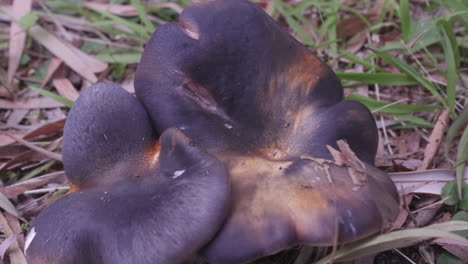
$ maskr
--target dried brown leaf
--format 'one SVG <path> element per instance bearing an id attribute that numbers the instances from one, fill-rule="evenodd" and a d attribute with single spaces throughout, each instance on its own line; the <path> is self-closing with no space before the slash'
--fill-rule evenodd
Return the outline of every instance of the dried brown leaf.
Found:
<path id="1" fill-rule="evenodd" d="M 26 140 L 29 140 L 37 138 L 40 136 L 48 135 L 56 133 L 62 130 L 63 130 L 65 123 L 65 119 L 61 119 L 53 122 L 48 123 L 27 133 L 23 138 Z"/>
<path id="2" fill-rule="evenodd" d="M 20 195 L 29 190 L 37 188 L 50 183 L 62 183 L 66 182 L 66 179 L 64 171 L 55 172 L 37 177 L 12 185 L 5 187 L 0 187 L 0 189 L 5 196 L 11 199 L 16 197 Z"/>
<path id="3" fill-rule="evenodd" d="M 7 86 L 10 86 L 12 82 L 18 68 L 22 54 L 25 44 L 26 37 L 26 33 L 16 21 L 12 21 L 10 28 L 10 34 L 8 58 L 9 58 L 8 63 Z M 29 13 L 31 10 L 32 0 L 14 0 L 13 5 L 12 12 L 15 16 L 20 18 Z"/>
<path id="4" fill-rule="evenodd" d="M 19 219 L 15 216 L 8 213 L 5 213 L 4 215 L 8 223 L 12 230 L 15 234 L 19 234 L 19 236 L 17 239 L 18 244 L 21 250 L 24 250 L 24 237 L 22 233 L 23 231 L 20 225 Z"/>
<path id="5" fill-rule="evenodd" d="M 11 243 L 9 250 L 9 252 L 10 260 L 11 264 L 27 264 L 26 258 L 25 257 L 19 246 L 17 241 L 16 240 Z M 8 222 L 2 213 L 0 213 L 0 223 L 3 227 L 3 231 L 6 236 L 10 237 L 15 235 Z"/>
<path id="6" fill-rule="evenodd" d="M 16 234 L 14 235 L 9 237 L 3 241 L 0 245 L 0 257 L 3 261 L 6 252 L 13 242 L 17 240 L 17 239 L 20 235 L 21 234 Z"/>
<path id="7" fill-rule="evenodd" d="M 458 245 L 454 245 L 452 241 L 452 244 L 443 246 L 444 249 L 456 256 L 460 259 L 464 261 L 466 264 L 468 261 L 468 246 Z"/>
<path id="8" fill-rule="evenodd" d="M 63 62 L 63 61 L 57 58 L 52 58 L 50 61 L 50 62 L 47 73 L 41 84 L 40 89 L 43 89 L 62 64 Z"/>
<path id="9" fill-rule="evenodd" d="M 340 21 L 338 25 L 337 26 L 337 34 L 338 38 L 347 38 L 352 37 L 358 34 L 367 30 L 367 26 L 365 22 L 359 17 L 358 16 L 353 14 L 353 15 L 346 19 Z M 365 17 L 371 24 L 379 20 L 379 15 L 375 13 L 371 13 L 369 14 L 364 14 L 361 16 Z"/>
<path id="10" fill-rule="evenodd" d="M 52 152 L 37 146 L 21 138 L 9 133 L 6 133 L 6 135 L 10 137 L 19 143 L 33 150 L 45 155 L 50 158 L 58 161 L 62 162 L 62 158 L 61 154 L 58 154 L 54 152 Z"/>
<path id="11" fill-rule="evenodd" d="M 80 58 L 82 62 L 86 65 L 91 72 L 96 73 L 102 72 L 106 70 L 108 68 L 108 64 L 97 59 L 93 56 L 89 54 L 88 54 L 72 45 L 71 43 L 65 42 L 64 43 L 65 45 L 69 47 L 70 51 L 74 53 L 76 56 Z"/>
<path id="12" fill-rule="evenodd" d="M 54 78 L 52 82 L 53 85 L 60 95 L 72 101 L 76 101 L 78 99 L 79 95 L 78 91 L 75 88 L 71 82 L 66 78 Z"/>
<path id="13" fill-rule="evenodd" d="M 33 39 L 38 42 L 46 48 L 53 54 L 59 58 L 64 61 L 64 63 L 85 79 L 93 83 L 97 82 L 97 78 L 93 72 L 89 67 L 78 54 L 83 54 L 77 51 L 77 48 L 69 44 L 65 43 L 54 35 L 38 25 L 34 25 L 27 31 Z"/>
<path id="14" fill-rule="evenodd" d="M 13 126 L 18 125 L 29 111 L 28 109 L 14 109 L 9 116 L 6 123 L 7 126 Z"/>

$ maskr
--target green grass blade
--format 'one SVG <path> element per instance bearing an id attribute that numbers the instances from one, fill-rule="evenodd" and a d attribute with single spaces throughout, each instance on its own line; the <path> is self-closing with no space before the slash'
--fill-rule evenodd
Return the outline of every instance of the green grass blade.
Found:
<path id="1" fill-rule="evenodd" d="M 435 126 L 431 123 L 421 118 L 408 114 L 404 115 L 395 115 L 395 117 L 401 118 L 410 122 L 412 123 L 408 125 L 402 125 L 402 127 L 411 126 L 412 128 L 416 127 L 431 128 Z"/>
<path id="2" fill-rule="evenodd" d="M 460 16 L 466 28 L 468 25 L 468 15 L 466 12 L 468 12 L 468 8 L 467 1 L 465 0 L 446 0 L 440 2 L 454 11 L 459 12 L 465 12 L 462 16 L 461 14 Z"/>
<path id="3" fill-rule="evenodd" d="M 341 56 L 342 56 L 347 59 L 351 62 L 356 64 L 361 65 L 370 69 L 372 69 L 376 71 L 385 71 L 385 70 L 372 62 L 362 59 L 359 57 L 345 50 L 341 50 L 339 54 Z"/>
<path id="4" fill-rule="evenodd" d="M 464 182 L 463 179 L 463 175 L 465 167 L 465 163 L 468 156 L 468 129 L 465 129 L 459 144 L 457 152 L 457 163 L 460 163 L 459 164 L 456 169 L 457 187 L 459 199 L 463 201 L 462 188 Z M 464 208 L 462 209 L 468 210 L 468 208 Z"/>
<path id="5" fill-rule="evenodd" d="M 447 73 L 446 77 L 447 81 L 446 91 L 447 95 L 447 101 L 451 112 L 454 117 L 455 113 L 456 88 L 457 78 L 457 68 L 460 62 L 457 42 L 453 30 L 446 20 L 440 20 L 436 23 L 440 31 L 442 44 L 443 44 L 444 52 L 447 65 Z"/>
<path id="6" fill-rule="evenodd" d="M 441 102 L 444 107 L 448 108 L 448 105 L 446 101 L 434 85 L 411 67 L 396 58 L 393 57 L 385 53 L 375 50 L 373 51 L 388 63 L 397 68 L 404 73 L 409 75 L 410 76 L 415 80 L 422 85 L 429 91 Z"/>
<path id="7" fill-rule="evenodd" d="M 311 46 L 314 44 L 314 40 L 311 37 L 299 23 L 295 20 L 291 14 L 291 12 L 288 5 L 279 0 L 275 0 L 273 3 L 274 7 L 285 19 L 288 24 L 302 39 L 304 43 L 303 44 Z"/>
<path id="8" fill-rule="evenodd" d="M 402 35 L 404 42 L 408 43 L 410 34 L 411 28 L 411 23 L 409 7 L 409 0 L 401 0 L 400 3 L 400 10 L 399 14 L 402 27 Z"/>
<path id="9" fill-rule="evenodd" d="M 68 99 L 51 92 L 46 90 L 37 88 L 32 86 L 29 86 L 29 88 L 44 96 L 48 97 L 70 108 L 73 106 L 74 102 Z"/>
<path id="10" fill-rule="evenodd" d="M 413 113 L 413 112 L 430 111 L 441 108 L 439 106 L 421 105 L 417 105 L 395 104 L 382 102 L 366 97 L 356 94 L 351 94 L 345 99 L 349 100 L 353 100 L 358 101 L 367 106 L 371 111 L 378 110 L 378 112 L 396 115 L 405 115 Z"/>
<path id="11" fill-rule="evenodd" d="M 131 2 L 132 6 L 136 8 L 139 17 L 145 26 L 148 33 L 152 34 L 155 30 L 156 29 L 154 25 L 150 20 L 144 6 L 140 0 L 131 0 Z"/>
<path id="12" fill-rule="evenodd" d="M 150 39 L 150 35 L 141 25 L 122 18 L 116 15 L 107 12 L 103 12 L 97 9 L 92 10 L 96 12 L 107 18 L 111 19 L 114 24 L 120 24 L 126 26 L 136 34 L 141 37 L 142 37 L 147 40 Z"/>
<path id="13" fill-rule="evenodd" d="M 459 130 L 463 128 L 466 128 L 468 124 L 468 107 L 465 107 L 458 117 L 453 123 L 448 130 L 447 135 L 447 137 L 445 145 L 445 154 L 448 159 L 448 157 L 449 151 L 451 147 L 453 140 L 456 136 Z"/>
<path id="14" fill-rule="evenodd" d="M 450 232 L 468 229 L 468 222 L 462 221 L 451 221 L 441 224 L 436 224 L 422 228 L 402 230 L 380 235 L 361 241 L 351 243 L 338 250 L 333 254 L 326 257 L 314 263 L 323 264 L 329 263 L 332 260 L 345 261 L 367 255 L 405 246 L 428 239 L 438 237 L 446 238 L 454 240 L 464 244 L 468 245 L 468 241 L 466 238 Z"/>
<path id="15" fill-rule="evenodd" d="M 377 84 L 393 86 L 398 86 L 417 85 L 418 83 L 417 81 L 405 74 L 381 73 L 336 73 L 340 79 L 345 80 L 355 81 L 368 84 Z"/>
<path id="16" fill-rule="evenodd" d="M 136 53 L 130 52 L 132 53 L 123 53 L 117 54 L 103 53 L 96 55 L 96 58 L 101 61 L 111 63 L 132 64 L 136 64 L 140 62 L 142 53 Z"/>
<path id="17" fill-rule="evenodd" d="M 19 181 L 20 182 L 22 182 L 32 178 L 36 176 L 53 166 L 56 162 L 55 160 L 52 160 L 36 168 L 22 177 Z"/>

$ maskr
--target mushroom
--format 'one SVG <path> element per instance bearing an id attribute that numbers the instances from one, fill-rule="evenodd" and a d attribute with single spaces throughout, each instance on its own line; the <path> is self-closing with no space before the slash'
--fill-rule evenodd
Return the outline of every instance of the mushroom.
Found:
<path id="1" fill-rule="evenodd" d="M 89 88 L 81 95 L 71 110 L 65 127 L 63 155 L 66 174 L 77 187 L 76 191 L 60 199 L 44 210 L 35 220 L 27 237 L 26 254 L 29 264 L 41 264 L 96 263 L 103 264 L 136 263 L 182 263 L 192 256 L 211 239 L 220 227 L 225 216 L 230 190 L 229 181 L 226 169 L 221 162 L 198 147 L 177 128 L 167 129 L 161 136 L 158 144 L 147 114 L 137 99 L 115 84 L 103 83 Z"/>
<path id="2" fill-rule="evenodd" d="M 397 190 L 388 176 L 372 166 L 378 142 L 377 131 L 373 117 L 367 108 L 355 101 L 343 101 L 343 88 L 333 71 L 296 40 L 277 26 L 274 20 L 254 4 L 244 0 L 217 0 L 194 5 L 183 12 L 178 23 L 166 23 L 156 31 L 146 47 L 136 74 L 135 84 L 136 94 L 150 115 L 154 127 L 159 133 L 172 126 L 181 129 L 197 144 L 222 161 L 228 169 L 232 187 L 232 208 L 222 228 L 201 254 L 211 263 L 243 263 L 297 245 L 328 246 L 356 241 L 380 231 L 398 215 L 399 201 Z"/>

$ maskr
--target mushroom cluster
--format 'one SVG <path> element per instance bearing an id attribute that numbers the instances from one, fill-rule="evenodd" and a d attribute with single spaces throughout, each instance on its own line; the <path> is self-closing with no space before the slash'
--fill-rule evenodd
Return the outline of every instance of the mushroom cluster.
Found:
<path id="1" fill-rule="evenodd" d="M 244 263 L 297 245 L 328 246 L 356 241 L 378 232 L 397 216 L 399 205 L 397 190 L 389 177 L 372 166 L 377 148 L 377 130 L 371 113 L 361 103 L 343 100 L 343 89 L 333 71 L 275 23 L 262 9 L 245 0 L 217 0 L 191 6 L 181 14 L 179 23 L 165 24 L 156 31 L 146 47 L 136 74 L 135 84 L 136 98 L 119 87 L 110 83 L 97 84 L 84 91 L 71 110 L 65 127 L 63 153 L 65 171 L 72 184 L 74 192 L 57 201 L 37 217 L 28 236 L 27 258 L 31 264 L 54 263 L 183 263 L 198 254 L 210 263 Z"/>

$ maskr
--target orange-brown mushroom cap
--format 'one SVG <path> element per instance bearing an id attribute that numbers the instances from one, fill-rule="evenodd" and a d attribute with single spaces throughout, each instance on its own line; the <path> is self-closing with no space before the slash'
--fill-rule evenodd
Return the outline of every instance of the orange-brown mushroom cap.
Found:
<path id="1" fill-rule="evenodd" d="M 337 77 L 330 68 L 278 26 L 263 10 L 246 0 L 217 0 L 188 7 L 181 15 L 179 23 L 169 23 L 159 28 L 146 47 L 136 74 L 135 87 L 137 96 L 145 106 L 156 129 L 162 131 L 169 127 L 178 127 L 198 144 L 223 161 L 228 167 L 233 188 L 233 208 L 218 236 L 202 251 L 210 263 L 241 263 L 299 244 L 323 246 L 345 243 L 366 237 L 380 230 L 398 214 L 398 196 L 395 186 L 387 176 L 373 167 L 377 144 L 377 130 L 371 113 L 361 103 L 343 100 L 343 89 Z M 334 160 L 327 146 L 338 149 L 337 140 L 346 140 L 362 167 L 356 168 Z M 356 182 L 355 176 L 360 174 L 361 180 Z"/>
<path id="2" fill-rule="evenodd" d="M 98 84 L 86 90 L 73 108 L 71 117 L 67 122 L 65 145 L 68 149 L 66 163 L 67 174 L 76 175 L 71 179 L 82 184 L 79 190 L 60 199 L 44 210 L 34 221 L 27 238 L 26 255 L 29 264 L 100 264 L 157 263 L 166 264 L 183 263 L 211 240 L 219 229 L 226 215 L 230 196 L 229 178 L 225 166 L 217 159 L 198 147 L 177 128 L 168 129 L 161 135 L 159 144 L 154 140 L 153 133 L 146 114 L 136 98 L 117 86 L 109 84 Z M 152 153 L 155 160 L 148 163 L 147 152 Z M 160 145 L 160 151 L 155 154 L 151 145 Z M 84 168 L 80 169 L 74 162 L 79 162 Z"/>

